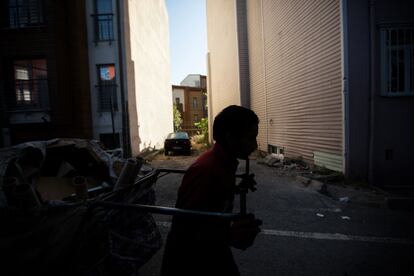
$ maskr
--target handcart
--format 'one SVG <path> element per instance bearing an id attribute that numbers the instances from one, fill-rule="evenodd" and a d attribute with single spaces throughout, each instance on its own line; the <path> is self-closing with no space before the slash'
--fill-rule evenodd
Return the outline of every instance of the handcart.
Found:
<path id="1" fill-rule="evenodd" d="M 97 186 L 80 193 L 73 194 L 61 201 L 42 202 L 38 208 L 14 208 L 1 206 L 0 217 L 2 224 L 0 240 L 2 271 L 11 275 L 25 275 L 29 272 L 34 274 L 77 275 L 137 275 L 140 269 L 162 246 L 162 238 L 152 214 L 206 217 L 212 217 L 233 220 L 246 214 L 246 195 L 249 190 L 254 191 L 255 187 L 254 175 L 249 173 L 249 161 L 246 160 L 246 173 L 235 176 L 241 180 L 237 188 L 240 195 L 240 213 L 223 213 L 181 209 L 155 205 L 155 194 L 154 185 L 159 178 L 171 173 L 184 174 L 185 170 L 146 167 L 145 170 L 135 171 L 128 177 L 134 180 L 126 185 L 118 181 L 121 187 L 106 185 Z M 130 182 L 128 179 L 122 178 L 122 173 L 118 180 Z"/>

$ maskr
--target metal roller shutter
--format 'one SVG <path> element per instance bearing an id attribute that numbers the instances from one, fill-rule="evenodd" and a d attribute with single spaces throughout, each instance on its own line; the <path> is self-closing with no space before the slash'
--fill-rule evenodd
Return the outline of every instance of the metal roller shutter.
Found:
<path id="1" fill-rule="evenodd" d="M 322 0 L 314 1 L 292 0 L 264 0 L 248 2 L 250 73 L 252 108 L 258 113 L 262 120 L 267 117 L 268 144 L 284 148 L 285 154 L 289 156 L 300 156 L 309 161 L 341 171 L 343 159 L 342 141 L 343 131 L 341 82 L 341 38 L 340 5 L 338 0 Z M 262 150 L 265 142 L 266 124 L 261 124 L 259 139 Z M 261 11 L 263 11 L 263 22 L 259 21 Z M 261 34 L 261 24 L 263 24 L 263 38 Z"/>
<path id="2" fill-rule="evenodd" d="M 264 59 L 263 52 L 262 19 L 262 10 L 261 1 L 255 0 L 249 0 L 247 2 L 248 42 L 249 56 L 250 88 L 250 101 L 251 109 L 255 111 L 260 120 L 259 126 L 258 143 L 259 149 L 265 151 L 267 150 L 267 129 L 266 106 Z"/>

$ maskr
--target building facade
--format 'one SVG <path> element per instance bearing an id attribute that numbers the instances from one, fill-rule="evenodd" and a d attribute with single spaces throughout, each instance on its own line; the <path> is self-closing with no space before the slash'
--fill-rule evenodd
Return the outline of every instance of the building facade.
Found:
<path id="1" fill-rule="evenodd" d="M 194 125 L 194 123 L 199 122 L 203 118 L 208 118 L 207 109 L 207 95 L 206 76 L 193 74 L 189 74 L 179 85 L 173 85 L 172 87 L 173 103 L 178 107 L 176 108 L 180 111 L 183 122 L 182 125 L 182 130 L 187 132 L 192 135 L 196 133 L 197 129 Z"/>
<path id="2" fill-rule="evenodd" d="M 228 104 L 237 104 L 249 107 L 257 113 L 260 119 L 258 142 L 262 151 L 283 153 L 288 156 L 301 157 L 310 163 L 342 172 L 349 178 L 367 181 L 380 186 L 401 186 L 408 185 L 406 180 L 414 176 L 408 168 L 409 156 L 414 155 L 412 119 L 414 111 L 414 90 L 413 86 L 414 72 L 413 57 L 414 11 L 412 1 L 363 0 L 298 1 L 243 0 L 227 1 L 207 0 L 209 102 L 212 118 Z"/>
<path id="3" fill-rule="evenodd" d="M 126 1 L 114 0 L 62 1 L 40 0 L 27 1 L 10 0 L 2 1 L 1 12 L 4 27 L 0 30 L 2 37 L 0 44 L 1 56 L 1 107 L 2 137 L 1 144 L 5 146 L 31 140 L 48 139 L 56 137 L 74 137 L 99 139 L 109 148 L 122 147 L 127 155 L 136 155 L 141 150 L 148 147 L 160 148 L 167 134 L 172 131 L 172 111 L 170 89 L 168 15 L 164 1 Z"/>
<path id="4" fill-rule="evenodd" d="M 1 144 L 5 146 L 35 139 L 48 139 L 54 137 L 73 137 L 92 138 L 89 85 L 88 58 L 84 1 L 16 1 L 1 1 L 0 9 L 2 21 L 0 48 L 0 90 L 1 104 L 0 108 L 1 132 Z"/>
<path id="5" fill-rule="evenodd" d="M 102 141 L 110 148 L 115 148 L 119 147 L 123 144 L 128 143 L 128 139 L 123 134 L 126 128 L 123 124 L 122 114 L 126 114 L 122 96 L 124 92 L 121 79 L 121 65 L 120 46 L 121 36 L 119 31 L 119 14 L 117 1 L 111 0 L 101 0 L 99 1 L 85 1 L 86 11 L 85 16 L 85 20 L 87 24 L 89 68 L 90 82 L 91 105 L 93 137 Z"/>

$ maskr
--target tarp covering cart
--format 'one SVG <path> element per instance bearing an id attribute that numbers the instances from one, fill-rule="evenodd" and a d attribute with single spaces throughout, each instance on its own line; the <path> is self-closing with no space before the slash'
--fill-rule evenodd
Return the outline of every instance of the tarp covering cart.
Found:
<path id="1" fill-rule="evenodd" d="M 55 139 L 48 141 L 24 143 L 13 147 L 0 149 L 0 275 L 51 275 L 138 275 L 140 267 L 148 261 L 162 246 L 161 235 L 151 214 L 155 213 L 173 215 L 222 217 L 231 220 L 245 213 L 245 195 L 248 189 L 254 190 L 253 175 L 248 175 L 248 161 L 246 174 L 241 176 L 242 180 L 239 186 L 241 195 L 241 214 L 204 212 L 165 207 L 155 205 L 155 193 L 153 186 L 159 177 L 169 173 L 185 173 L 181 170 L 156 169 L 143 165 L 144 159 L 123 159 L 105 152 L 96 141 L 76 139 Z"/>

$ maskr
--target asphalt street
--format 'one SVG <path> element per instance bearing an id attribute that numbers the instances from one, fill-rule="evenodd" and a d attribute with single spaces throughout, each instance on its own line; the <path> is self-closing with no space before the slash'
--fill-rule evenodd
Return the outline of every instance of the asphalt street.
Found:
<path id="1" fill-rule="evenodd" d="M 262 165 L 253 160 L 251 164 L 251 172 L 255 173 L 258 184 L 256 192 L 248 194 L 247 210 L 263 220 L 262 232 L 258 236 L 254 245 L 246 251 L 234 250 L 234 255 L 242 275 L 342 275 L 414 275 L 414 213 L 407 211 L 397 211 L 382 207 L 374 207 L 354 202 L 343 203 L 305 187 L 296 181 L 294 175 L 281 175 L 280 170 Z M 157 204 L 164 206 L 174 206 L 177 190 L 181 181 L 181 175 L 171 174 L 160 179 L 156 184 Z M 195 157 L 170 157 L 166 158 L 158 158 L 151 163 L 155 167 L 186 168 Z M 141 270 L 141 276 L 158 275 L 163 252 L 161 249 Z M 160 215 L 154 216 L 165 239 L 172 217 Z"/>

